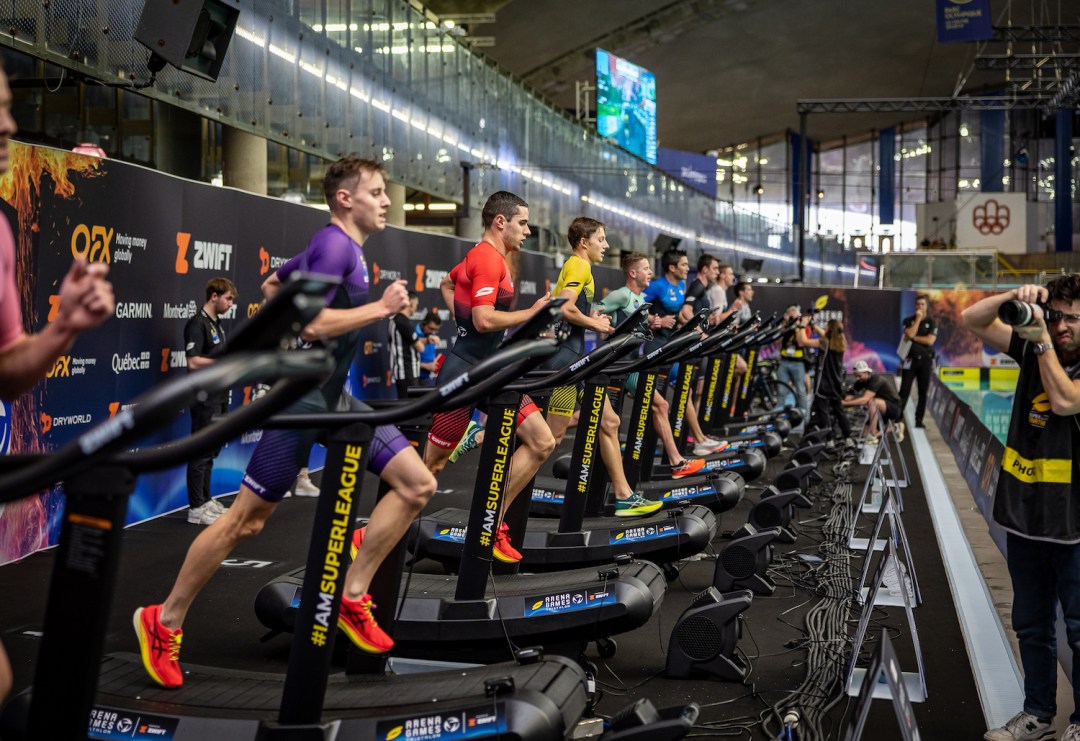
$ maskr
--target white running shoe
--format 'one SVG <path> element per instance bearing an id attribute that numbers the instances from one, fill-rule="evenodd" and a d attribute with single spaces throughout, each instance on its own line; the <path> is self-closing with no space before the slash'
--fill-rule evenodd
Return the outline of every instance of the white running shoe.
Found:
<path id="1" fill-rule="evenodd" d="M 1053 739 L 1056 734 L 1053 722 L 1044 722 L 1035 716 L 1022 711 L 1006 722 L 1005 726 L 987 731 L 984 735 L 985 741 L 1036 741 Z M 1069 729 L 1077 728 L 1074 723 Z M 1068 738 L 1068 730 L 1065 737 Z"/>
<path id="2" fill-rule="evenodd" d="M 292 490 L 295 496 L 300 497 L 318 497 L 320 494 L 320 488 L 314 484 L 309 477 L 307 469 L 302 469 L 299 474 Z"/>
<path id="3" fill-rule="evenodd" d="M 187 520 L 190 524 L 205 525 L 212 524 L 221 515 L 212 507 L 210 501 L 197 507 L 189 509 Z"/>

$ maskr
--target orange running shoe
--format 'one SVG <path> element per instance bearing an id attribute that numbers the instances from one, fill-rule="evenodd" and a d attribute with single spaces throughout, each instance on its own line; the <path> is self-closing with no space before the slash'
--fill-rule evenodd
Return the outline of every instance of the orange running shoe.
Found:
<path id="1" fill-rule="evenodd" d="M 672 468 L 672 477 L 679 478 L 695 474 L 704 468 L 706 463 L 703 459 L 685 459 L 682 463 Z"/>
<path id="2" fill-rule="evenodd" d="M 363 541 L 366 526 L 355 528 L 352 537 L 352 541 L 350 549 L 351 557 L 354 561 L 355 560 Z"/>
<path id="3" fill-rule="evenodd" d="M 183 674 L 179 666 L 178 660 L 182 637 L 182 629 L 171 630 L 160 623 L 161 605 L 153 605 L 135 610 L 133 622 L 140 646 L 140 651 L 145 669 L 156 683 L 167 688 L 179 688 L 183 683 Z"/>
<path id="4" fill-rule="evenodd" d="M 513 547 L 509 538 L 509 528 L 506 523 L 502 523 L 496 535 L 493 550 L 494 557 L 500 561 L 506 563 L 516 563 L 520 562 L 522 558 L 522 554 Z"/>
<path id="5" fill-rule="evenodd" d="M 377 623 L 371 611 L 374 606 L 370 594 L 365 594 L 358 600 L 350 600 L 343 595 L 338 620 L 338 626 L 358 648 L 366 652 L 376 654 L 389 652 L 393 647 L 394 641 Z"/>

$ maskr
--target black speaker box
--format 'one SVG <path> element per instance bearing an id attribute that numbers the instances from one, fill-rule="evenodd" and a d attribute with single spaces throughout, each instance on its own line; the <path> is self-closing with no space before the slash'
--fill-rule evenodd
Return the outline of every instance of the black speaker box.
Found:
<path id="1" fill-rule="evenodd" d="M 722 595 L 715 587 L 710 587 L 695 597 L 694 601 L 680 617 L 673 628 L 669 645 L 666 668 L 666 675 L 673 678 L 686 678 L 696 675 L 714 676 L 727 681 L 744 681 L 749 672 L 749 666 L 735 651 L 740 632 L 737 619 L 751 604 L 753 596 L 747 589 Z"/>

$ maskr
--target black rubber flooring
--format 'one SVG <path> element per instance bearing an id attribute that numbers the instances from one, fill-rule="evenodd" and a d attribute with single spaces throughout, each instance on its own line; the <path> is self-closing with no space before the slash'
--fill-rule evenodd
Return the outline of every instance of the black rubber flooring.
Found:
<path id="1" fill-rule="evenodd" d="M 612 714 L 638 698 L 647 697 L 658 707 L 696 702 L 702 709 L 695 737 L 775 738 L 780 727 L 769 706 L 799 702 L 790 695 L 806 677 L 805 615 L 819 600 L 815 585 L 806 583 L 804 566 L 788 565 L 773 569 L 778 588 L 771 597 L 756 597 L 746 616 L 739 646 L 753 666 L 746 685 L 710 679 L 669 679 L 662 676 L 673 625 L 697 593 L 712 585 L 715 558 L 707 552 L 698 560 L 684 562 L 677 580 L 671 583 L 660 611 L 645 627 L 618 637 L 615 657 L 601 660 L 591 648 L 589 657 L 598 667 L 599 714 Z M 286 635 L 260 642 L 264 630 L 251 609 L 255 593 L 274 575 L 302 566 L 315 500 L 289 498 L 283 504 L 259 537 L 241 546 L 204 591 L 185 623 L 183 661 L 260 672 L 282 671 L 289 648 Z M 914 481 L 906 491 L 904 519 L 925 601 L 915 612 L 927 672 L 928 700 L 914 709 L 924 739 L 980 738 L 985 724 L 921 484 L 913 468 Z M 135 607 L 162 601 L 197 530 L 181 512 L 129 528 L 105 652 L 136 652 L 137 648 L 130 622 Z M 0 568 L 0 629 L 14 666 L 16 691 L 31 683 L 46 590 L 53 558 L 51 550 Z M 817 487 L 814 508 L 798 510 L 797 543 L 777 547 L 777 553 L 819 553 L 822 521 L 832 505 L 831 461 L 822 463 L 826 481 Z M 445 470 L 432 508 L 466 505 L 477 475 L 475 456 Z M 762 488 L 781 467 L 790 450 L 785 450 L 762 478 L 752 484 L 740 506 L 722 515 L 713 553 L 724 546 L 723 536 L 743 525 Z M 904 610 L 892 608 L 875 612 L 872 633 L 888 627 L 905 671 L 916 670 Z M 836 685 L 824 688 L 836 702 L 816 732 L 807 732 L 802 738 L 840 738 L 849 702 Z M 873 704 L 865 739 L 900 738 L 890 702 L 879 699 Z M 369 511 L 373 502 L 374 478 L 367 476 L 360 513 Z M 854 468 L 853 495 L 858 496 L 867 467 Z M 421 561 L 416 570 L 438 573 L 438 565 Z M 852 577 L 857 577 L 858 558 L 851 560 Z M 909 442 L 903 444 L 909 461 L 914 461 Z M 852 621 L 843 629 L 849 637 L 856 627 Z M 843 669 L 837 652 L 836 673 Z"/>

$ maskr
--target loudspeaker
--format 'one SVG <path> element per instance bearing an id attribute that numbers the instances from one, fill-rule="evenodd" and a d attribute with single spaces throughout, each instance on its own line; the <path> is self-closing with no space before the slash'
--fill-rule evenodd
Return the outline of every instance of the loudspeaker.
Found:
<path id="1" fill-rule="evenodd" d="M 738 616 L 750 606 L 753 596 L 747 589 L 723 595 L 713 586 L 696 596 L 692 603 L 680 617 L 673 628 L 669 645 L 665 675 L 674 678 L 687 678 L 695 674 L 705 674 L 729 681 L 744 681 L 749 672 L 749 665 L 735 651 L 739 635 Z"/>
<path id="2" fill-rule="evenodd" d="M 772 558 L 772 548 L 771 543 L 781 535 L 781 528 L 774 527 L 760 531 L 753 525 L 747 524 L 735 533 L 732 541 L 725 546 L 718 555 L 714 572 L 713 587 L 723 593 L 736 589 L 750 589 L 754 594 L 771 595 L 777 586 L 766 573 Z"/>
<path id="3" fill-rule="evenodd" d="M 237 0 L 147 0 L 133 38 L 153 52 L 148 66 L 155 74 L 167 63 L 183 71 L 211 81 L 217 80 L 237 22 L 239 8 Z"/>
<path id="4" fill-rule="evenodd" d="M 667 250 L 677 248 L 682 240 L 681 238 L 661 233 L 659 233 L 654 241 L 654 247 L 658 255 L 662 255 Z"/>

